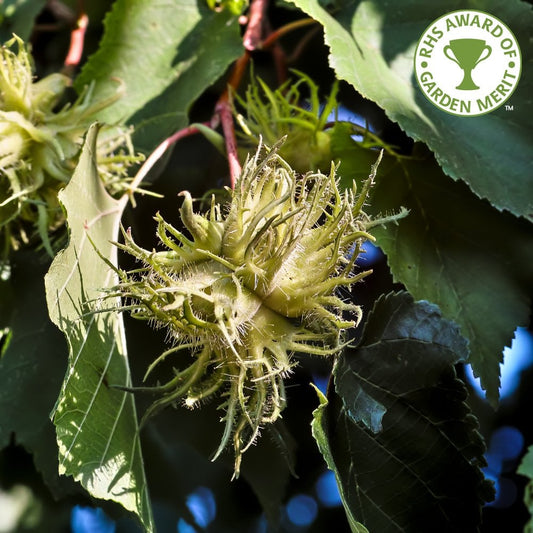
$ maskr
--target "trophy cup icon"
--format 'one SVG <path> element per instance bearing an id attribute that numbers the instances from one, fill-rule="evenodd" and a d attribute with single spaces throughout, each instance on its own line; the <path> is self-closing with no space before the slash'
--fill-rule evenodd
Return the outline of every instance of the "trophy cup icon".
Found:
<path id="1" fill-rule="evenodd" d="M 474 68 L 482 61 L 488 58 L 491 54 L 492 50 L 490 46 L 485 44 L 485 40 L 477 39 L 464 38 L 460 39 L 451 40 L 449 44 L 444 47 L 443 51 L 445 56 L 456 63 L 464 71 L 464 75 L 463 79 L 456 89 L 465 90 L 475 90 L 480 88 L 474 82 L 471 75 Z M 483 56 L 484 51 L 488 52 Z"/>

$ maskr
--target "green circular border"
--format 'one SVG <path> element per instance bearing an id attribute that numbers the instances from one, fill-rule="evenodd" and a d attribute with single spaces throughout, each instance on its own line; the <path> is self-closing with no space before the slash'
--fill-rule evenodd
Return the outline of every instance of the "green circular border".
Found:
<path id="1" fill-rule="evenodd" d="M 514 93 L 521 79 L 523 62 L 522 58 L 522 54 L 519 42 L 514 33 L 507 24 L 491 13 L 475 9 L 459 9 L 447 13 L 432 21 L 424 30 L 418 40 L 413 60 L 413 69 L 418 87 L 425 99 L 431 103 L 433 107 L 449 115 L 465 118 L 472 118 L 485 115 L 495 111 L 504 105 Z M 520 69 L 515 86 L 509 94 L 506 99 L 501 102 L 498 106 L 482 113 L 467 115 L 455 113 L 445 110 L 437 105 L 427 96 L 420 83 L 418 76 L 416 61 L 418 50 L 420 46 L 422 38 L 425 35 L 429 28 L 442 19 L 454 13 L 467 12 L 465 11 L 487 15 L 495 19 L 505 27 L 510 32 L 516 43 L 520 60 Z"/>

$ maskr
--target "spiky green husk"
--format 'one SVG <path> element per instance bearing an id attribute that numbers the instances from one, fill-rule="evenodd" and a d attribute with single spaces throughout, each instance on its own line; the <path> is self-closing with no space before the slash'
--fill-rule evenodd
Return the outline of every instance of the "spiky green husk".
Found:
<path id="1" fill-rule="evenodd" d="M 172 347 L 153 362 L 145 377 L 163 360 L 184 350 L 192 352 L 195 361 L 187 368 L 178 372 L 165 384 L 147 389 L 162 395 L 145 413 L 145 419 L 166 406 L 180 401 L 190 407 L 218 393 L 222 398 L 225 427 L 215 459 L 231 440 L 235 453 L 235 471 L 238 475 L 242 455 L 256 439 L 262 426 L 275 421 L 285 406 L 284 379 L 294 365 L 292 353 L 330 356 L 341 350 L 343 331 L 357 324 L 361 318 L 361 308 L 342 300 L 337 292 L 340 287 L 349 287 L 367 275 L 369 271 L 352 273 L 363 242 L 371 237 L 365 229 L 372 223 L 362 210 L 371 179 L 358 197 L 355 188 L 342 192 L 338 189 L 333 166 L 329 175 L 312 173 L 298 176 L 273 149 L 263 159 L 259 153 L 247 162 L 232 194 L 227 214 L 213 201 L 207 214 L 194 213 L 192 197 L 186 191 L 180 213 L 182 222 L 190 236 L 178 230 L 157 215 L 157 233 L 165 251 L 148 251 L 136 245 L 129 231 L 124 231 L 124 243 L 116 245 L 141 261 L 143 267 L 130 272 L 119 271 L 120 282 L 111 293 L 125 297 L 123 310 L 129 310 L 133 317 L 151 321 L 156 327 L 167 328 Z"/>
<path id="2" fill-rule="evenodd" d="M 32 233 L 37 232 L 49 253 L 53 253 L 49 235 L 64 223 L 64 215 L 57 199 L 57 193 L 69 181 L 75 167 L 85 132 L 94 121 L 98 111 L 116 101 L 118 95 L 104 101 L 94 102 L 90 86 L 72 105 L 66 105 L 57 112 L 56 108 L 70 83 L 70 79 L 62 74 L 54 73 L 36 82 L 33 81 L 31 57 L 21 39 L 15 36 L 0 49 L 0 260 L 5 259 L 11 250 L 28 241 Z M 118 194 L 127 188 L 127 168 L 140 159 L 134 155 L 129 131 L 125 128 L 104 126 L 99 137 L 98 150 L 99 172 L 110 194 Z"/>
<path id="3" fill-rule="evenodd" d="M 243 98 L 234 93 L 234 115 L 242 130 L 238 133 L 242 146 L 253 152 L 261 141 L 271 146 L 286 135 L 287 140 L 280 149 L 280 154 L 296 171 L 304 173 L 310 170 L 328 171 L 332 158 L 330 136 L 330 131 L 326 131 L 328 118 L 337 105 L 338 82 L 335 82 L 328 97 L 321 103 L 318 86 L 306 75 L 297 71 L 292 71 L 296 76 L 295 80 L 289 80 L 275 90 L 271 90 L 260 78 L 253 77 Z M 307 93 L 305 101 L 308 105 L 304 107 L 304 97 Z"/>

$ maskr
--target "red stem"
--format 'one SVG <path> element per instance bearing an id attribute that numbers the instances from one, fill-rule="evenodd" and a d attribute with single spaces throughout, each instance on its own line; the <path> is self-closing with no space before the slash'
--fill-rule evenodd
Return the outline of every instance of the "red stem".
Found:
<path id="1" fill-rule="evenodd" d="M 231 189 L 235 187 L 236 181 L 242 170 L 238 157 L 237 146 L 234 124 L 230 101 L 230 88 L 235 89 L 239 86 L 251 56 L 251 51 L 273 46 L 280 37 L 295 29 L 316 22 L 311 19 L 303 19 L 289 24 L 273 32 L 261 43 L 261 38 L 263 19 L 265 15 L 268 0 L 252 0 L 249 21 L 244 37 L 245 52 L 234 64 L 228 83 L 228 87 L 218 100 L 213 117 L 206 125 L 214 129 L 220 121 L 224 136 L 229 166 Z M 128 194 L 123 197 L 126 202 L 150 170 L 171 145 L 183 138 L 199 132 L 197 128 L 192 125 L 175 133 L 160 144 L 150 155 L 139 170 L 132 183 Z M 274 49 L 275 58 L 279 76 L 283 76 L 285 63 L 283 51 L 279 49 Z"/>
<path id="2" fill-rule="evenodd" d="M 120 201 L 123 209 L 129 200 L 133 201 L 131 205 L 135 206 L 133 199 L 133 195 L 139 185 L 156 163 L 171 145 L 188 136 L 198 133 L 200 132 L 195 126 L 189 126 L 178 131 L 158 145 L 154 151 L 148 156 L 130 184 L 128 192 L 124 194 Z"/>
<path id="3" fill-rule="evenodd" d="M 240 174 L 242 169 L 238 158 L 236 138 L 230 100 L 230 88 L 235 89 L 239 86 L 247 66 L 250 59 L 250 52 L 246 50 L 244 54 L 237 60 L 233 67 L 228 83 L 228 87 L 221 96 L 216 104 L 214 117 L 210 124 L 212 128 L 216 123 L 217 116 L 222 126 L 225 142 L 229 166 L 230 180 L 230 185 L 232 189 L 235 187 L 236 180 Z"/>
<path id="4" fill-rule="evenodd" d="M 314 36 L 321 30 L 321 26 L 317 25 L 308 32 L 303 37 L 292 51 L 290 55 L 286 58 L 287 64 L 290 64 L 297 60 L 303 52 L 305 48 L 309 43 Z"/>
<path id="5" fill-rule="evenodd" d="M 243 39 L 243 45 L 247 51 L 253 51 L 259 48 L 262 40 L 263 22 L 268 4 L 268 0 L 252 0 L 249 12 L 249 21 Z"/>
<path id="6" fill-rule="evenodd" d="M 282 84 L 287 80 L 288 75 L 287 62 L 287 58 L 285 53 L 282 47 L 277 43 L 272 47 L 272 54 L 276 70 L 277 79 L 280 86 Z"/>
<path id="7" fill-rule="evenodd" d="M 83 51 L 85 35 L 89 20 L 87 14 L 83 13 L 78 17 L 77 26 L 71 33 L 70 47 L 64 63 L 65 68 L 70 69 L 75 67 L 80 63 Z"/>
<path id="8" fill-rule="evenodd" d="M 229 79 L 228 84 L 232 89 L 237 89 L 241 81 L 251 56 L 249 51 L 245 51 L 245 52 L 242 56 L 238 58 L 234 65 Z"/>
<path id="9" fill-rule="evenodd" d="M 273 45 L 279 38 L 288 33 L 296 29 L 310 25 L 316 23 L 315 19 L 308 18 L 304 18 L 285 25 L 281 27 L 269 34 L 267 38 L 262 42 L 260 48 L 262 49 L 266 49 Z"/>
<path id="10" fill-rule="evenodd" d="M 230 186 L 234 190 L 236 181 L 242 170 L 238 157 L 235 131 L 232 112 L 230 104 L 229 95 L 228 91 L 226 91 L 219 100 L 216 106 L 215 112 L 218 114 L 223 130 L 230 172 Z"/>
<path id="11" fill-rule="evenodd" d="M 246 52 L 236 61 L 228 82 L 229 87 L 236 89 L 241 81 L 251 56 L 252 50 L 274 46 L 280 37 L 293 30 L 314 23 L 314 19 L 302 19 L 286 25 L 273 32 L 261 43 L 262 28 L 268 0 L 253 0 L 250 9 L 249 22 L 243 40 Z M 230 102 L 229 90 L 226 90 L 221 96 L 217 103 L 214 115 L 219 117 L 222 126 L 229 166 L 231 188 L 235 187 L 236 181 L 242 170 L 238 157 L 235 131 Z M 286 75 L 285 53 L 279 48 L 275 46 L 273 52 L 279 79 L 283 80 Z"/>

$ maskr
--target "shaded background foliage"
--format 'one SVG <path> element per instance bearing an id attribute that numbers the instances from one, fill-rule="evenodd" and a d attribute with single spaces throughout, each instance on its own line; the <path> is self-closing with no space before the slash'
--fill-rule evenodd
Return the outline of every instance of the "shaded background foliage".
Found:
<path id="1" fill-rule="evenodd" d="M 259 531 L 262 513 L 273 519 L 283 504 L 281 518 L 284 530 L 297 531 L 288 519 L 286 504 L 301 493 L 316 497 L 316 484 L 326 467 L 309 430 L 313 411 L 319 404 L 309 382 L 327 378 L 331 364 L 315 358 L 298 368 L 288 388 L 288 407 L 284 414 L 288 454 L 293 456 L 296 477 L 292 476 L 274 435 L 264 434 L 258 446 L 249 452 L 241 479 L 229 484 L 231 458 L 212 464 L 207 460 L 218 439 L 218 414 L 212 405 L 203 406 L 202 411 L 170 410 L 159 416 L 141 435 L 146 474 L 159 531 L 175 531 L 180 520 L 194 523 L 189 497 L 200 487 L 209 487 L 216 499 L 216 520 L 205 531 Z M 117 531 L 134 531 L 137 526 L 117 505 L 89 499 L 70 478 L 58 477 L 54 427 L 47 417 L 56 400 L 66 367 L 67 352 L 62 336 L 49 324 L 41 281 L 50 261 L 42 254 L 36 267 L 34 255 L 22 253 L 14 257 L 11 283 L 0 282 L 0 318 L 17 332 L 24 328 L 24 336 L 17 337 L 0 363 L 0 441 L 4 447 L 0 465 L 0 481 L 5 490 L 21 483 L 32 488 L 43 521 L 35 530 L 68 531 L 74 505 L 101 506 L 116 522 Z M 436 205 L 435 223 L 449 214 L 441 198 L 460 199 L 471 216 L 457 221 L 467 242 L 454 260 L 460 278 L 471 265 L 469 254 L 475 255 L 487 270 L 505 268 L 503 277 L 498 270 L 493 279 L 506 280 L 509 271 L 515 272 L 521 288 L 527 286 L 529 226 L 506 213 L 494 223 L 494 207 L 475 197 L 465 185 L 446 180 Z M 154 242 L 153 229 L 148 222 L 158 209 L 166 219 L 174 219 L 178 204 L 176 192 L 188 188 L 195 197 L 225 184 L 226 161 L 202 136 L 182 141 L 161 167 L 153 188 L 165 195 L 165 200 L 142 198 L 136 210 L 126 209 L 123 219 L 146 248 Z M 175 129 L 192 122 L 210 119 L 214 104 L 225 83 L 224 68 L 241 53 L 238 26 L 223 17 L 212 24 L 222 24 L 231 35 L 214 73 L 206 77 L 175 106 L 183 77 L 159 93 L 145 94 L 136 114 L 117 108 L 116 115 L 142 125 L 137 140 L 147 152 Z M 32 40 L 38 76 L 60 69 L 68 41 L 68 24 L 52 34 L 32 29 L 34 21 L 42 25 L 56 19 L 44 2 L 25 1 L 17 5 L 16 18 L 4 15 L 14 2 L 5 2 L 1 29 L 5 38 L 13 31 Z M 492 431 L 504 425 L 519 428 L 527 445 L 533 442 L 527 407 L 531 401 L 531 369 L 524 373 L 519 390 L 512 398 L 504 400 L 496 412 L 473 394 L 468 399 L 489 444 Z M 405 154 L 411 152 L 413 141 L 374 103 L 359 96 L 348 83 L 341 84 L 340 99 L 345 107 L 366 118 L 382 139 Z M 393 280 L 384 257 L 378 256 L 373 277 L 357 287 L 357 299 L 368 313 L 378 295 L 403 288 L 396 280 L 401 279 L 418 299 L 427 295 L 405 281 L 403 269 L 421 268 L 410 260 L 408 250 L 400 250 Z M 518 493 L 510 507 L 485 507 L 482 531 L 520 530 L 529 518 L 521 499 L 527 479 L 515 475 L 518 457 L 503 460 L 504 478 L 514 483 Z M 153 353 L 159 353 L 164 345 L 163 335 L 126 320 L 132 381 L 139 383 Z M 325 96 L 335 76 L 328 66 L 328 50 L 319 31 L 293 66 L 312 76 Z M 424 188 L 415 193 L 396 179 L 395 202 L 385 184 L 398 171 L 393 160 L 385 161 L 372 206 L 377 212 L 416 202 L 408 194 L 424 196 Z M 91 21 L 85 52 L 86 58 L 104 44 L 102 20 L 111 3 L 103 1 L 86 5 Z M 322 506 L 315 521 L 306 531 L 349 531 L 343 508 Z M 379 236 L 386 252 L 408 239 L 416 240 L 416 229 L 420 227 L 416 210 L 405 226 Z M 513 304 L 487 296 L 483 299 L 510 318 L 506 329 L 509 340 L 516 322 L 529 314 L 528 302 L 523 304 L 518 317 L 510 317 Z M 261 52 L 255 56 L 255 72 L 276 86 L 270 55 Z M 289 6 L 271 7 L 270 18 L 276 26 L 302 15 Z M 429 155 L 425 162 L 424 175 L 434 174 L 437 181 L 445 178 Z M 142 57 L 146 34 L 125 33 L 139 47 L 135 53 Z M 195 67 L 201 71 L 219 46 L 216 42 Z M 339 146 L 337 156 L 349 160 L 353 145 Z M 180 43 L 172 42 L 167 48 L 172 66 L 180 62 L 173 49 Z M 295 47 L 301 36 L 291 34 L 283 43 L 288 49 Z M 439 3 L 444 12 L 467 6 L 453 2 Z M 432 13 L 418 17 L 420 32 L 433 17 Z M 78 85 L 92 78 L 91 65 L 82 72 Z M 499 354 L 490 359 L 493 387 Z M 140 396 L 136 400 L 141 413 L 150 398 Z M 508 295 L 509 287 L 498 285 L 490 291 Z M 498 246 L 489 256 L 482 254 L 495 240 Z M 354 7 L 334 2 L 342 14 Z M 167 16 L 169 35 L 174 35 L 172 17 Z M 150 38 L 161 43 L 160 27 Z M 386 27 L 394 28 L 397 20 L 391 15 Z M 167 104 L 172 110 L 172 118 L 164 114 Z M 389 46 L 401 46 L 389 36 Z M 496 140 L 508 135 L 498 130 Z M 124 2 L 116 2 L 114 10 L 124 6 Z M 199 47 L 195 40 L 184 46 Z M 374 2 L 386 8 L 388 2 Z M 23 343 L 38 349 L 29 351 Z"/>

